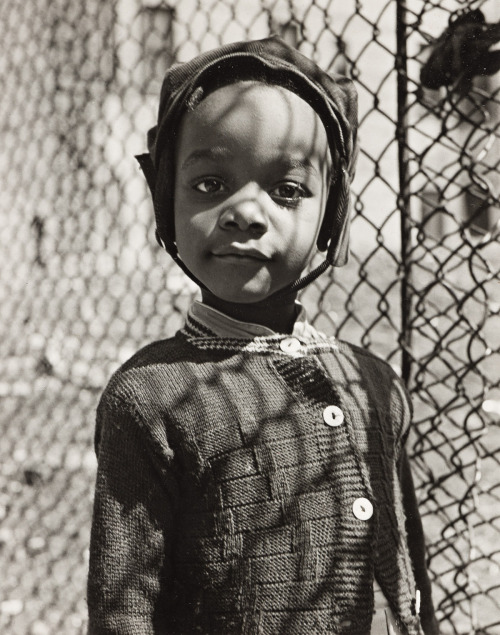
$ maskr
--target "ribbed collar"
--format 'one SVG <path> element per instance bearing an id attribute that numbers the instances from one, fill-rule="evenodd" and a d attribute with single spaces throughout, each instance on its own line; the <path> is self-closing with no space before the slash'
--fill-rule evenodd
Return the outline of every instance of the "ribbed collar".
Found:
<path id="1" fill-rule="evenodd" d="M 195 301 L 189 309 L 188 318 L 194 319 L 197 323 L 203 326 L 212 333 L 220 337 L 234 339 L 252 339 L 256 337 L 273 336 L 278 333 L 269 328 L 258 324 L 237 320 L 199 301 Z M 325 341 L 327 338 L 324 334 L 318 331 L 308 322 L 306 312 L 302 304 L 296 301 L 296 308 L 297 316 L 291 336 L 301 338 L 308 340 Z"/>
<path id="2" fill-rule="evenodd" d="M 255 354 L 276 354 L 296 357 L 323 352 L 339 350 L 339 345 L 334 336 L 328 337 L 318 331 L 308 323 L 304 311 L 300 311 L 292 334 L 276 333 L 268 328 L 257 325 L 236 320 L 197 301 L 189 310 L 185 324 L 179 334 L 186 338 L 189 343 L 201 350 L 232 352 L 243 352 Z M 255 335 L 257 331 L 264 334 Z"/>

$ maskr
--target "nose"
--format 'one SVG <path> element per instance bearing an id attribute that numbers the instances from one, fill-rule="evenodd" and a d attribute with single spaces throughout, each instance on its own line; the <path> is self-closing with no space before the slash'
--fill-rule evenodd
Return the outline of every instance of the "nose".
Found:
<path id="1" fill-rule="evenodd" d="M 249 186 L 241 189 L 227 200 L 221 213 L 219 219 L 219 226 L 226 230 L 239 230 L 243 232 L 247 232 L 258 236 L 266 233 L 268 226 L 268 219 L 263 198 L 263 194 L 257 185 L 249 184 Z"/>

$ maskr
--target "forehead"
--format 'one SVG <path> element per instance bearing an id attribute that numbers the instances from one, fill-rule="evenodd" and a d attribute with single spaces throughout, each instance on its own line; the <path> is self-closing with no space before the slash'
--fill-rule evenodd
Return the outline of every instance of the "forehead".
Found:
<path id="1" fill-rule="evenodd" d="M 319 116 L 309 104 L 297 95 L 282 87 L 254 81 L 242 81 L 217 89 L 204 98 L 194 110 L 185 114 L 181 123 L 180 150 L 192 150 L 194 146 L 207 144 L 218 145 L 223 141 L 225 145 L 233 146 L 235 151 L 257 149 L 261 151 L 266 148 L 271 152 L 287 154 L 299 154 L 309 158 L 317 156 L 323 160 L 328 152 L 328 144 L 326 132 Z"/>

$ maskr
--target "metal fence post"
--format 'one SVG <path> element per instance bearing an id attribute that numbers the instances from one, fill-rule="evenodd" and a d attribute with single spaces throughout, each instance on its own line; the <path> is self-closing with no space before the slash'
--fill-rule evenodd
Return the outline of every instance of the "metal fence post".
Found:
<path id="1" fill-rule="evenodd" d="M 399 192 L 397 198 L 397 204 L 400 216 L 401 250 L 400 274 L 401 278 L 401 332 L 399 338 L 402 350 L 401 358 L 402 379 L 408 384 L 411 371 L 411 342 L 412 338 L 411 325 L 411 310 L 412 306 L 410 252 L 411 247 L 410 220 L 410 198 L 408 168 L 408 135 L 407 116 L 408 86 L 407 63 L 407 11 L 406 0 L 396 0 L 396 41 L 397 49 L 395 59 L 395 66 L 397 74 L 397 111 L 396 132 L 398 152 L 398 180 Z"/>

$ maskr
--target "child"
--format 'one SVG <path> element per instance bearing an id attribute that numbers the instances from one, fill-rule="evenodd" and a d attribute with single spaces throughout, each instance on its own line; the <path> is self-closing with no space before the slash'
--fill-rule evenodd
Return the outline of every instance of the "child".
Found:
<path id="1" fill-rule="evenodd" d="M 404 446 L 410 423 L 410 403 L 401 382 L 386 363 L 359 348 L 319 334 L 307 321 L 295 295 L 331 264 L 342 265 L 347 259 L 349 191 L 356 155 L 356 96 L 350 79 L 329 76 L 277 37 L 227 45 L 169 70 L 163 84 L 157 126 L 149 134 L 150 154 L 139 157 L 153 194 L 158 240 L 201 289 L 202 301 L 193 303 L 184 327 L 172 338 L 149 345 L 127 362 L 111 379 L 98 408 L 96 439 L 98 467 L 90 556 L 88 596 L 91 634 L 302 634 L 437 633 L 425 563 L 422 530 Z M 301 278 L 316 248 L 326 252 L 325 263 Z"/>

